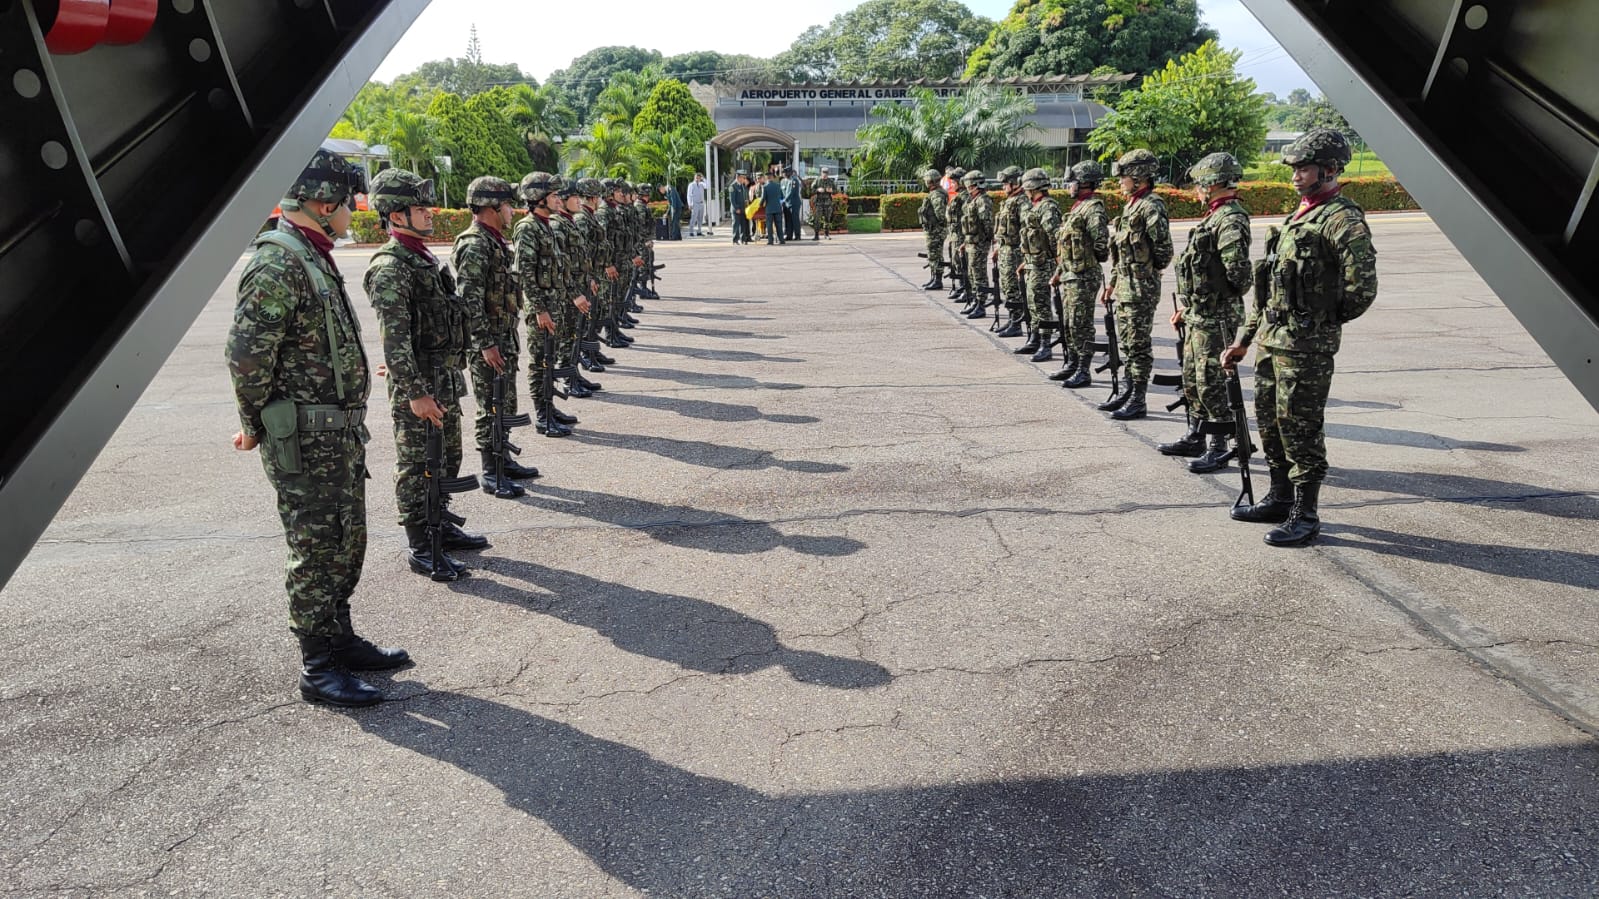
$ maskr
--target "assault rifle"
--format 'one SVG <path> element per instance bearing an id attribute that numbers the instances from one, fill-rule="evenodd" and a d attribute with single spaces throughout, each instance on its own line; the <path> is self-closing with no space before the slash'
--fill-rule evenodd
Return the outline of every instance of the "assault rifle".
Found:
<path id="1" fill-rule="evenodd" d="M 541 338 L 542 372 L 542 391 L 541 402 L 547 405 L 546 414 L 553 410 L 553 398 L 558 397 L 565 400 L 569 395 L 555 386 L 556 378 L 571 378 L 574 372 L 573 366 L 559 368 L 555 367 L 555 339 L 553 334 L 544 331 Z M 553 422 L 553 415 L 549 420 Z"/>
<path id="2" fill-rule="evenodd" d="M 1233 418 L 1231 422 L 1203 421 L 1200 425 L 1201 432 L 1207 434 L 1233 435 L 1235 440 L 1234 455 L 1239 463 L 1241 479 L 1241 491 L 1233 506 L 1234 511 L 1247 504 L 1254 505 L 1255 501 L 1252 485 L 1249 461 L 1255 449 L 1251 436 L 1247 409 L 1244 402 L 1240 378 L 1236 366 L 1224 370 L 1229 407 Z"/>
<path id="3" fill-rule="evenodd" d="M 667 266 L 663 263 L 656 263 L 651 265 L 647 274 L 648 288 L 648 294 L 649 298 L 657 298 L 658 295 L 655 289 L 656 273 Z"/>
<path id="4" fill-rule="evenodd" d="M 477 490 L 479 483 L 475 476 L 446 477 L 444 470 L 443 431 L 429 420 L 425 420 L 425 435 L 424 476 L 426 501 L 426 530 L 430 545 L 430 578 L 439 582 L 458 580 L 460 574 L 445 559 L 443 544 L 443 526 L 447 521 L 458 526 L 465 523 L 464 517 L 452 513 L 445 506 L 447 495 Z M 435 366 L 433 384 L 442 384 L 442 367 Z"/>
<path id="5" fill-rule="evenodd" d="M 1106 337 L 1104 341 L 1094 341 L 1092 347 L 1094 352 L 1105 352 L 1107 361 L 1093 370 L 1095 374 L 1109 371 L 1111 376 L 1111 396 L 1115 396 L 1121 392 L 1120 373 L 1123 363 L 1121 358 L 1114 312 L 1111 307 L 1106 307 L 1104 322 Z"/>
<path id="6" fill-rule="evenodd" d="M 1184 387 L 1183 375 L 1185 360 L 1185 351 L 1187 326 L 1180 321 L 1176 326 L 1176 343 L 1175 348 L 1178 364 L 1178 375 L 1157 373 L 1152 375 L 1152 383 L 1157 386 L 1176 387 L 1179 392 L 1178 398 L 1166 406 L 1168 413 L 1182 407 L 1185 411 L 1185 417 L 1191 426 L 1193 416 Z M 1180 310 L 1178 295 L 1172 294 L 1173 310 Z"/>
<path id="7" fill-rule="evenodd" d="M 1051 340 L 1050 346 L 1059 345 L 1064 353 L 1068 353 L 1069 349 L 1067 345 L 1067 322 L 1064 314 L 1063 295 L 1059 284 L 1051 284 L 1050 303 L 1055 315 L 1058 327 L 1056 336 Z"/>
<path id="8" fill-rule="evenodd" d="M 991 333 L 1001 331 L 1001 323 L 1000 310 L 1003 304 L 1003 297 L 1001 289 L 1000 272 L 997 256 L 990 265 L 989 278 L 990 283 L 985 293 L 994 309 L 993 319 L 990 328 Z"/>
<path id="9" fill-rule="evenodd" d="M 494 462 L 492 483 L 483 485 L 483 490 L 499 498 L 515 498 L 525 494 L 525 490 L 505 476 L 506 452 L 519 456 L 522 449 L 509 440 L 509 431 L 514 428 L 532 425 L 532 417 L 525 413 L 510 415 L 506 413 L 506 399 L 507 377 L 503 372 L 495 375 L 492 384 L 490 403 L 491 422 L 490 447 Z"/>

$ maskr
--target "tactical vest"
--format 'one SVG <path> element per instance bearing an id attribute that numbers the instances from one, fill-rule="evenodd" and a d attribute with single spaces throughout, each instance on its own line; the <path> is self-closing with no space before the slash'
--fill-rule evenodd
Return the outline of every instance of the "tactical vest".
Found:
<path id="1" fill-rule="evenodd" d="M 1001 247 L 1017 249 L 1021 246 L 1021 234 L 1024 205 L 1027 201 L 1025 194 L 1017 194 L 1006 198 L 1001 203 L 996 224 L 996 238 Z"/>
<path id="2" fill-rule="evenodd" d="M 515 275 L 513 269 L 511 248 L 474 225 L 457 236 L 453 249 L 453 257 L 458 260 L 465 244 L 480 243 L 486 247 L 486 254 L 494 260 L 485 287 L 485 311 L 491 328 L 515 330 L 518 322 L 519 300 Z"/>
<path id="3" fill-rule="evenodd" d="M 454 278 L 447 265 L 432 263 L 392 239 L 375 256 L 392 258 L 393 264 L 404 266 L 412 279 L 414 287 L 410 298 L 411 332 L 413 350 L 425 376 L 429 374 L 429 368 L 436 364 L 450 370 L 458 370 L 465 366 L 465 354 L 468 347 L 468 311 L 462 298 L 457 294 Z"/>
<path id="4" fill-rule="evenodd" d="M 1230 284 L 1219 244 L 1221 227 L 1231 219 L 1242 218 L 1246 232 L 1248 227 L 1247 214 L 1235 200 L 1217 208 L 1194 227 L 1184 251 L 1176 263 L 1177 292 L 1184 297 L 1195 314 L 1206 316 L 1228 315 L 1235 318 L 1242 315 L 1242 293 Z"/>
<path id="5" fill-rule="evenodd" d="M 1075 205 L 1065 220 L 1060 237 L 1059 246 L 1062 266 L 1069 272 L 1076 274 L 1086 273 L 1091 269 L 1098 271 L 1100 264 L 1094 253 L 1093 239 L 1088 229 L 1088 215 L 1096 206 L 1103 209 L 1103 201 L 1096 197 L 1081 201 L 1081 205 Z"/>
<path id="6" fill-rule="evenodd" d="M 1287 316 L 1299 331 L 1308 331 L 1329 323 L 1339 323 L 1338 306 L 1342 292 L 1342 265 L 1338 252 L 1326 235 L 1327 220 L 1333 212 L 1359 206 L 1339 194 L 1296 220 L 1290 215 L 1274 241 L 1268 237 L 1267 260 L 1275 259 L 1271 275 L 1270 294 L 1266 304 L 1269 321 L 1278 316 Z"/>
<path id="7" fill-rule="evenodd" d="M 964 194 L 958 191 L 955 195 L 950 198 L 946 207 L 946 226 L 949 233 L 958 238 L 962 236 L 962 217 L 966 198 Z"/>
<path id="8" fill-rule="evenodd" d="M 1154 249 L 1148 235 L 1144 230 L 1130 226 L 1133 211 L 1141 204 L 1149 202 L 1153 194 L 1149 194 L 1130 202 L 1123 209 L 1111 239 L 1112 257 L 1117 271 L 1131 274 L 1135 271 L 1147 274 L 1154 274 Z"/>
<path id="9" fill-rule="evenodd" d="M 347 392 L 346 384 L 355 380 L 354 374 L 344 370 L 338 337 L 342 323 L 360 349 L 364 367 L 366 363 L 364 347 L 360 343 L 359 332 L 345 294 L 341 280 L 331 279 L 316 257 L 317 251 L 304 242 L 282 231 L 273 229 L 259 234 L 250 246 L 252 252 L 266 244 L 277 246 L 299 261 L 323 308 L 329 356 L 329 366 L 334 378 L 336 394 L 341 405 L 346 402 Z M 366 402 L 363 395 L 359 401 Z"/>
<path id="10" fill-rule="evenodd" d="M 1054 250 L 1053 244 L 1054 236 L 1050 227 L 1050 220 L 1058 220 L 1060 215 L 1059 206 L 1053 198 L 1046 195 L 1043 199 L 1035 203 L 1024 213 L 1022 228 L 1022 250 L 1030 259 L 1045 258 L 1053 259 Z M 1049 215 L 1051 205 L 1053 208 L 1053 215 Z"/>

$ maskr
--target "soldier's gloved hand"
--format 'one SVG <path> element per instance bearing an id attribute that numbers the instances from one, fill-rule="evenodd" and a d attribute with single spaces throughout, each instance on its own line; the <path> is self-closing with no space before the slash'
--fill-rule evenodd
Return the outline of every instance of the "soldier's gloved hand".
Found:
<path id="1" fill-rule="evenodd" d="M 482 355 L 486 363 L 498 374 L 503 374 L 505 369 L 503 356 L 497 346 L 490 346 L 482 351 Z"/>
<path id="2" fill-rule="evenodd" d="M 572 300 L 574 306 L 581 312 L 586 315 L 590 312 L 591 306 L 590 301 L 585 297 L 580 295 Z"/>
<path id="3" fill-rule="evenodd" d="M 554 322 L 550 315 L 546 312 L 537 312 L 536 319 L 536 326 L 542 331 L 553 334 L 556 329 Z"/>
<path id="4" fill-rule="evenodd" d="M 236 450 L 243 451 L 247 451 L 254 450 L 258 444 L 257 438 L 247 435 L 240 430 L 232 437 L 232 442 Z"/>
<path id="5" fill-rule="evenodd" d="M 1237 362 L 1243 359 L 1247 352 L 1247 348 L 1243 344 L 1235 343 L 1225 348 L 1220 357 L 1220 362 L 1223 369 L 1229 372 L 1235 371 Z"/>
<path id="6" fill-rule="evenodd" d="M 444 414 L 444 410 L 430 394 L 410 401 L 409 406 L 411 412 L 417 417 L 431 422 L 437 427 L 442 427 Z"/>

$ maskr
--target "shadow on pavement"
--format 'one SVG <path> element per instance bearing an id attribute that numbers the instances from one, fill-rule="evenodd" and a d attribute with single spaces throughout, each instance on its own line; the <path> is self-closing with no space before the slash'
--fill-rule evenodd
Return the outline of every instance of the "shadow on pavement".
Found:
<path id="1" fill-rule="evenodd" d="M 772 451 L 729 446 L 702 441 L 680 440 L 650 435 L 624 434 L 584 430 L 575 432 L 571 439 L 584 443 L 651 453 L 688 464 L 722 470 L 747 470 L 778 469 L 798 473 L 821 474 L 846 472 L 850 468 L 842 464 L 778 459 Z"/>
<path id="2" fill-rule="evenodd" d="M 776 334 L 765 334 L 747 331 L 695 327 L 676 325 L 661 325 L 646 322 L 650 330 L 662 331 L 725 339 L 772 340 L 784 340 L 788 339 L 786 335 Z"/>
<path id="3" fill-rule="evenodd" d="M 635 367 L 623 361 L 608 367 L 628 376 L 671 381 L 694 386 L 741 389 L 794 390 L 803 389 L 808 385 L 788 382 L 768 382 L 742 375 L 716 374 L 672 369 Z"/>
<path id="4" fill-rule="evenodd" d="M 1327 437 L 1375 444 L 1437 450 L 1463 449 L 1496 452 L 1525 452 L 1525 448 L 1514 445 L 1474 441 L 1463 441 L 1411 430 L 1345 424 L 1328 422 L 1325 428 Z"/>
<path id="5" fill-rule="evenodd" d="M 690 317 L 718 321 L 771 321 L 773 317 L 755 316 L 750 316 L 733 313 L 699 312 L 669 309 L 651 309 L 648 314 L 654 315 Z"/>
<path id="6" fill-rule="evenodd" d="M 658 541 L 685 548 L 730 554 L 754 554 L 782 547 L 804 554 L 819 556 L 846 556 L 865 548 L 865 544 L 851 538 L 784 534 L 768 523 L 684 506 L 671 506 L 640 499 L 581 490 L 526 483 L 527 495 L 522 502 L 552 511 L 569 513 L 619 527 L 644 531 Z"/>
<path id="7" fill-rule="evenodd" d="M 774 356 L 750 351 L 705 349 L 688 347 L 635 345 L 627 349 L 628 354 L 638 352 L 671 354 L 692 358 L 726 362 L 803 363 L 808 360 L 802 358 L 789 356 Z"/>
<path id="8" fill-rule="evenodd" d="M 1325 545 L 1340 546 L 1457 568 L 1467 568 L 1498 576 L 1599 590 L 1599 555 L 1572 551 L 1538 548 L 1526 548 L 1416 536 L 1360 525 L 1332 524 L 1324 526 L 1319 541 Z"/>
<path id="9" fill-rule="evenodd" d="M 785 647 L 769 624 L 715 603 L 683 596 L 640 589 L 510 558 L 483 556 L 487 571 L 519 580 L 543 592 L 529 591 L 477 576 L 450 584 L 453 591 L 529 608 L 598 633 L 626 652 L 666 661 L 686 669 L 714 674 L 747 674 L 774 667 L 783 668 L 798 682 L 842 689 L 854 689 L 881 686 L 890 682 L 890 672 L 875 663 Z"/>
<path id="10" fill-rule="evenodd" d="M 1598 758 L 1589 745 L 1138 774 L 925 785 L 856 791 L 772 795 L 658 760 L 646 752 L 500 702 L 434 690 L 351 716 L 363 729 L 394 745 L 449 764 L 501 791 L 506 805 L 546 824 L 612 878 L 653 897 L 808 896 L 828 897 L 1079 896 L 1591 895 L 1599 876 L 1599 807 L 1590 788 Z M 830 753 L 798 762 L 838 763 Z"/>
<path id="11" fill-rule="evenodd" d="M 674 412 L 687 417 L 713 421 L 732 422 L 763 421 L 785 424 L 807 424 L 819 422 L 818 418 L 805 415 L 788 415 L 763 413 L 753 405 L 723 403 L 711 401 L 643 394 L 628 394 L 606 392 L 597 394 L 592 398 L 601 402 Z"/>
<path id="12" fill-rule="evenodd" d="M 1329 472 L 1328 483 L 1340 490 L 1346 489 L 1405 494 L 1442 502 L 1493 505 L 1515 505 L 1518 509 L 1554 517 L 1585 520 L 1599 520 L 1599 497 L 1585 492 L 1555 490 L 1522 483 L 1451 474 L 1335 468 Z"/>

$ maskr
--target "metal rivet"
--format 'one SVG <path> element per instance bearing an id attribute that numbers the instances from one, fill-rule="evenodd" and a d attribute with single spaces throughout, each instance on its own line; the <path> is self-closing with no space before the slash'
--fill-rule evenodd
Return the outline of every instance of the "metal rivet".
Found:
<path id="1" fill-rule="evenodd" d="M 213 88 L 207 95 L 208 102 L 212 109 L 218 111 L 224 110 L 229 104 L 229 97 L 228 93 L 220 88 Z"/>
<path id="2" fill-rule="evenodd" d="M 171 6 L 175 13 L 187 15 L 194 10 L 194 0 L 172 0 Z"/>
<path id="3" fill-rule="evenodd" d="M 39 76 L 31 70 L 23 68 L 14 73 L 13 80 L 13 87 L 20 96 L 29 99 L 36 97 L 40 93 L 42 86 Z"/>
<path id="4" fill-rule="evenodd" d="M 95 222 L 89 219 L 79 219 L 74 226 L 74 237 L 81 244 L 85 246 L 92 246 L 99 241 L 101 234 L 100 226 Z"/>
<path id="5" fill-rule="evenodd" d="M 188 48 L 189 54 L 194 61 L 202 63 L 208 61 L 211 56 L 211 48 L 208 42 L 200 38 L 195 38 L 189 43 Z"/>
<path id="6" fill-rule="evenodd" d="M 60 170 L 66 166 L 70 158 L 65 146 L 54 140 L 43 143 L 40 151 L 41 159 L 46 166 L 54 170 Z"/>
<path id="7" fill-rule="evenodd" d="M 1468 75 L 1470 70 L 1470 64 L 1466 59 L 1459 57 L 1454 57 L 1449 62 L 1450 68 L 1458 77 L 1464 77 Z"/>
<path id="8" fill-rule="evenodd" d="M 1489 15 L 1485 5 L 1474 5 L 1467 10 L 1462 21 L 1469 30 L 1479 30 L 1487 23 Z"/>

